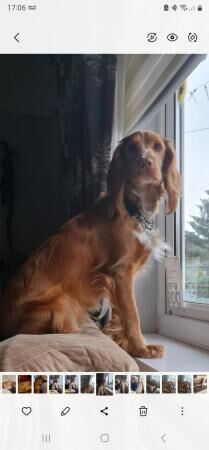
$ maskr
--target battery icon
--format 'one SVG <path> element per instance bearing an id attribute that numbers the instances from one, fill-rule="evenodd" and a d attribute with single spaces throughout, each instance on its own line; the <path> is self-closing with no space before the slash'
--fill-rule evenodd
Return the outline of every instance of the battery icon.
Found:
<path id="1" fill-rule="evenodd" d="M 203 6 L 202 5 L 198 5 L 198 9 L 197 7 L 198 11 L 202 11 L 203 10 Z"/>

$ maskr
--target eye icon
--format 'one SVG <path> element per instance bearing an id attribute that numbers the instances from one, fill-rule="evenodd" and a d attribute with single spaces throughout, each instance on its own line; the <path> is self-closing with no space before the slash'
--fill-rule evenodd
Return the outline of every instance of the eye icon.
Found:
<path id="1" fill-rule="evenodd" d="M 178 39 L 178 35 L 174 33 L 170 33 L 167 37 L 168 40 L 172 42 L 176 41 Z"/>

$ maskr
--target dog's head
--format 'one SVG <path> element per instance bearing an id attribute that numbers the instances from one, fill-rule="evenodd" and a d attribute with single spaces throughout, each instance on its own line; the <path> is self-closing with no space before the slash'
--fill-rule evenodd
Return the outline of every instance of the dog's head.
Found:
<path id="1" fill-rule="evenodd" d="M 142 198 L 145 203 L 152 208 L 152 200 L 154 209 L 156 199 L 161 197 L 166 190 L 167 194 L 167 214 L 175 211 L 180 193 L 180 176 L 177 169 L 175 152 L 170 141 L 151 131 L 137 132 L 124 138 L 119 144 L 114 153 L 110 166 L 107 179 L 107 183 L 108 193 L 115 198 L 116 202 L 121 202 L 125 195 L 131 198 Z"/>

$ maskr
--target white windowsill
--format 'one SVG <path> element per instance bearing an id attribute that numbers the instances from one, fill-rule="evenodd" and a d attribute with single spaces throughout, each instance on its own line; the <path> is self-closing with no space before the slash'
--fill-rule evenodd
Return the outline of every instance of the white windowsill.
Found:
<path id="1" fill-rule="evenodd" d="M 139 359 L 146 366 L 146 370 L 153 370 L 163 372 L 209 372 L 209 351 L 187 344 L 181 342 L 158 334 L 146 334 L 145 337 L 147 344 L 160 344 L 166 347 L 166 353 L 164 357 L 156 359 Z"/>

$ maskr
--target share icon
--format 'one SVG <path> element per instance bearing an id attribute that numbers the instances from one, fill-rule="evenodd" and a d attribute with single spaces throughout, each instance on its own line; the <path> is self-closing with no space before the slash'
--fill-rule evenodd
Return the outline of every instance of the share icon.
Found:
<path id="1" fill-rule="evenodd" d="M 100 410 L 100 412 L 107 416 L 108 416 L 108 407 L 103 408 L 105 409 Z"/>

